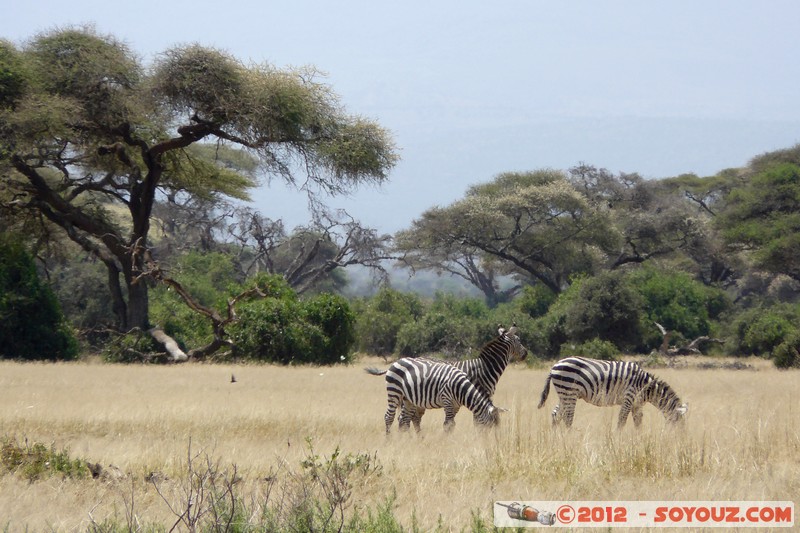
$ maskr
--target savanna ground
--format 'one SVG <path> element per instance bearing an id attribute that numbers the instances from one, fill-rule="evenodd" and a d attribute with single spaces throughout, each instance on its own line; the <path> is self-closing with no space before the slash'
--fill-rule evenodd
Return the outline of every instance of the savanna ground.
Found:
<path id="1" fill-rule="evenodd" d="M 749 369 L 699 369 L 694 361 L 685 368 L 652 369 L 689 403 L 688 423 L 681 431 L 668 426 L 654 407 L 646 406 L 643 426 L 638 432 L 630 421 L 622 432 L 615 431 L 617 408 L 597 408 L 579 402 L 572 430 L 551 430 L 549 414 L 558 396 L 552 391 L 545 409 L 536 409 L 548 367 L 511 366 L 499 383 L 494 404 L 509 408 L 497 430 L 478 431 L 466 409 L 459 413 L 453 433 L 442 432 L 443 411 L 428 411 L 423 421 L 423 434 L 384 434 L 385 389 L 383 379 L 364 373 L 363 366 L 389 366 L 380 359 L 363 358 L 353 365 L 336 367 L 229 366 L 192 364 L 177 366 L 129 366 L 83 363 L 55 364 L 0 363 L 0 434 L 19 443 L 37 442 L 68 451 L 69 456 L 101 464 L 109 475 L 96 479 L 51 475 L 32 481 L 14 471 L 0 474 L 0 531 L 86 531 L 107 520 L 128 525 L 155 524 L 169 530 L 192 496 L 196 510 L 200 504 L 189 479 L 216 470 L 248 501 L 247 512 L 255 514 L 265 505 L 290 506 L 302 493 L 302 475 L 316 462 L 318 474 L 339 459 L 355 466 L 342 486 L 353 493 L 339 508 L 347 515 L 372 513 L 390 503 L 393 515 L 406 528 L 468 530 L 481 520 L 490 527 L 494 500 L 794 500 L 800 488 L 800 371 L 777 371 L 761 360 L 746 360 Z"/>

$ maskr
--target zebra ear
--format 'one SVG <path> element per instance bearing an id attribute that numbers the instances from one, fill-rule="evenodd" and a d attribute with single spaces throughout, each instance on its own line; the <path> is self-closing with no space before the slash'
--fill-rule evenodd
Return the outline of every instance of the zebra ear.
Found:
<path id="1" fill-rule="evenodd" d="M 676 408 L 676 412 L 680 414 L 681 415 L 685 415 L 688 411 L 688 405 L 685 403 Z"/>
<path id="2" fill-rule="evenodd" d="M 512 325 L 506 332 L 506 335 L 510 336 L 512 335 L 516 335 L 517 329 L 516 325 Z"/>
<path id="3" fill-rule="evenodd" d="M 500 407 L 496 406 L 495 406 L 492 408 L 500 412 L 510 412 L 510 409 Z"/>

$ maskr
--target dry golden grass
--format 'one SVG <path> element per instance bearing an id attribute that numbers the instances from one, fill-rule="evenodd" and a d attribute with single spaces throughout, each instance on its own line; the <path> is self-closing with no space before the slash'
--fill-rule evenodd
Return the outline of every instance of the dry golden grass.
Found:
<path id="1" fill-rule="evenodd" d="M 365 510 L 396 494 L 396 516 L 408 526 L 413 512 L 420 527 L 432 528 L 440 521 L 456 530 L 468 527 L 473 509 L 490 523 L 493 500 L 791 500 L 800 490 L 800 371 L 778 371 L 759 363 L 756 370 L 665 369 L 652 371 L 672 385 L 691 409 L 685 430 L 671 430 L 653 406 L 646 407 L 643 427 L 637 431 L 631 423 L 619 434 L 615 429 L 617 408 L 598 408 L 579 402 L 572 431 L 551 430 L 549 415 L 557 397 L 552 391 L 546 409 L 536 409 L 547 370 L 512 366 L 500 381 L 494 403 L 510 409 L 497 431 L 478 431 L 466 409 L 459 413 L 455 431 L 444 435 L 442 411 L 429 411 L 423 420 L 423 435 L 393 433 L 388 439 L 384 434 L 385 389 L 383 379 L 365 374 L 363 366 L 388 366 L 377 358 L 347 367 L 216 366 L 195 364 L 168 367 L 89 364 L 0 364 L 0 419 L 3 435 L 68 448 L 70 456 L 117 467 L 128 475 L 117 481 L 71 480 L 57 476 L 31 483 L 16 475 L 0 475 L 0 529 L 23 530 L 83 531 L 94 521 L 134 514 L 145 522 L 171 524 L 176 518 L 145 478 L 153 471 L 176 481 L 185 475 L 188 449 L 218 459 L 223 466 L 234 464 L 257 499 L 260 481 L 277 467 L 294 468 L 309 454 L 308 439 L 317 454 L 328 456 L 338 447 L 345 453 L 374 455 L 383 468 L 381 475 L 370 476 L 355 486 L 353 504 Z"/>

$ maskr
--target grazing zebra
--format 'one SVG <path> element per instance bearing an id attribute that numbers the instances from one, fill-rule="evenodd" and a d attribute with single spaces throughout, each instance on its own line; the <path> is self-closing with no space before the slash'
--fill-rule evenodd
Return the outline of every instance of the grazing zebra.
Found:
<path id="1" fill-rule="evenodd" d="M 454 419 L 461 406 L 466 406 L 473 414 L 475 424 L 487 426 L 496 425 L 499 421 L 499 409 L 493 405 L 489 397 L 470 381 L 463 371 L 449 364 L 421 359 L 403 358 L 393 363 L 386 372 L 368 368 L 366 372 L 384 374 L 388 398 L 388 407 L 385 415 L 386 433 L 389 433 L 398 408 L 406 404 L 421 410 L 437 408 L 444 408 L 445 412 L 444 428 L 449 431 L 455 424 Z"/>
<path id="2" fill-rule="evenodd" d="M 576 403 L 579 398 L 597 406 L 621 405 L 618 421 L 618 428 L 623 428 L 630 412 L 636 427 L 640 427 L 642 420 L 642 407 L 647 401 L 656 406 L 669 421 L 676 422 L 683 419 L 688 407 L 667 384 L 647 372 L 634 362 L 606 361 L 575 357 L 559 360 L 551 369 L 546 381 L 538 407 L 543 408 L 549 393 L 551 379 L 559 398 L 559 403 L 552 412 L 553 426 L 557 425 L 563 419 L 569 428 L 572 424 Z"/>
<path id="3" fill-rule="evenodd" d="M 524 360 L 527 356 L 527 350 L 522 344 L 518 335 L 516 325 L 506 330 L 501 327 L 498 331 L 498 336 L 482 347 L 478 358 L 459 361 L 443 361 L 427 358 L 416 358 L 420 360 L 425 360 L 446 363 L 456 367 L 465 372 L 469 380 L 473 383 L 486 395 L 491 398 L 495 392 L 498 381 L 509 363 Z M 416 408 L 408 403 L 404 403 L 400 414 L 399 425 L 402 430 L 408 429 L 413 422 L 416 431 L 420 431 L 420 424 L 425 408 Z M 373 375 L 381 375 L 386 372 L 373 369 L 366 370 Z"/>

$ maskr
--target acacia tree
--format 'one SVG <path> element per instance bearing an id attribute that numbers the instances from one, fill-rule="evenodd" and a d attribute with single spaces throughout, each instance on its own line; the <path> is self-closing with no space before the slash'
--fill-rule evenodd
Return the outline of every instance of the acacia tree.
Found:
<path id="1" fill-rule="evenodd" d="M 491 259 L 499 274 L 514 275 L 530 283 L 542 283 L 556 294 L 568 285 L 570 276 L 576 273 L 593 272 L 603 260 L 603 250 L 616 242 L 618 236 L 611 226 L 605 210 L 593 204 L 568 181 L 565 174 L 558 171 L 543 170 L 533 172 L 500 174 L 491 182 L 471 187 L 464 198 L 446 207 L 435 207 L 425 212 L 420 220 L 414 222 L 412 229 L 398 235 L 398 241 L 409 249 L 415 245 L 412 237 L 426 247 L 431 241 L 440 260 L 434 268 L 451 268 L 456 262 L 479 254 L 482 260 Z M 434 242 L 424 237 L 438 232 Z"/>
<path id="2" fill-rule="evenodd" d="M 346 114 L 329 87 L 319 82 L 313 70 L 282 70 L 266 65 L 246 65 L 224 52 L 196 45 L 176 47 L 164 52 L 149 66 L 142 64 L 127 46 L 90 28 L 68 28 L 40 34 L 20 48 L 0 42 L 0 113 L 0 178 L 5 189 L 3 208 L 16 216 L 41 215 L 105 264 L 115 316 L 121 329 L 148 328 L 148 286 L 140 275 L 155 270 L 144 263 L 150 257 L 149 240 L 152 210 L 159 195 L 183 194 L 247 199 L 247 190 L 258 183 L 253 175 L 231 165 L 218 155 L 224 149 L 241 149 L 257 158 L 261 172 L 272 178 L 333 194 L 348 191 L 366 182 L 382 183 L 398 158 L 389 134 L 375 123 Z"/>
<path id="3" fill-rule="evenodd" d="M 672 205 L 680 204 L 683 198 L 682 207 L 671 211 L 678 214 L 675 226 L 687 229 L 682 239 L 677 239 L 678 249 L 693 262 L 693 266 L 687 267 L 694 271 L 695 277 L 705 285 L 726 288 L 734 285 L 746 269 L 741 257 L 732 246 L 728 245 L 722 235 L 719 216 L 725 209 L 725 204 L 730 191 L 743 183 L 743 169 L 727 169 L 713 176 L 701 177 L 691 174 L 661 180 L 656 184 L 658 192 L 671 200 Z M 685 223 L 680 222 L 681 210 L 684 214 Z"/>
<path id="4" fill-rule="evenodd" d="M 438 274 L 447 273 L 462 278 L 477 288 L 483 293 L 486 304 L 491 308 L 500 303 L 510 300 L 521 288 L 520 284 L 501 289 L 499 283 L 499 271 L 505 271 L 491 255 L 482 253 L 478 247 L 469 245 L 454 239 L 452 229 L 458 222 L 452 218 L 458 215 L 451 210 L 433 208 L 423 213 L 420 218 L 413 220 L 410 228 L 396 233 L 394 241 L 394 249 L 400 256 L 400 263 L 413 269 L 430 270 Z"/>
<path id="5" fill-rule="evenodd" d="M 727 199 L 727 204 L 721 216 L 720 224 L 726 241 L 738 249 L 743 251 L 753 260 L 755 267 L 771 273 L 786 275 L 796 281 L 800 281 L 800 199 L 800 165 L 788 162 L 777 162 L 753 174 L 745 185 L 732 190 Z M 795 148 L 796 152 L 800 153 L 800 148 Z"/>

